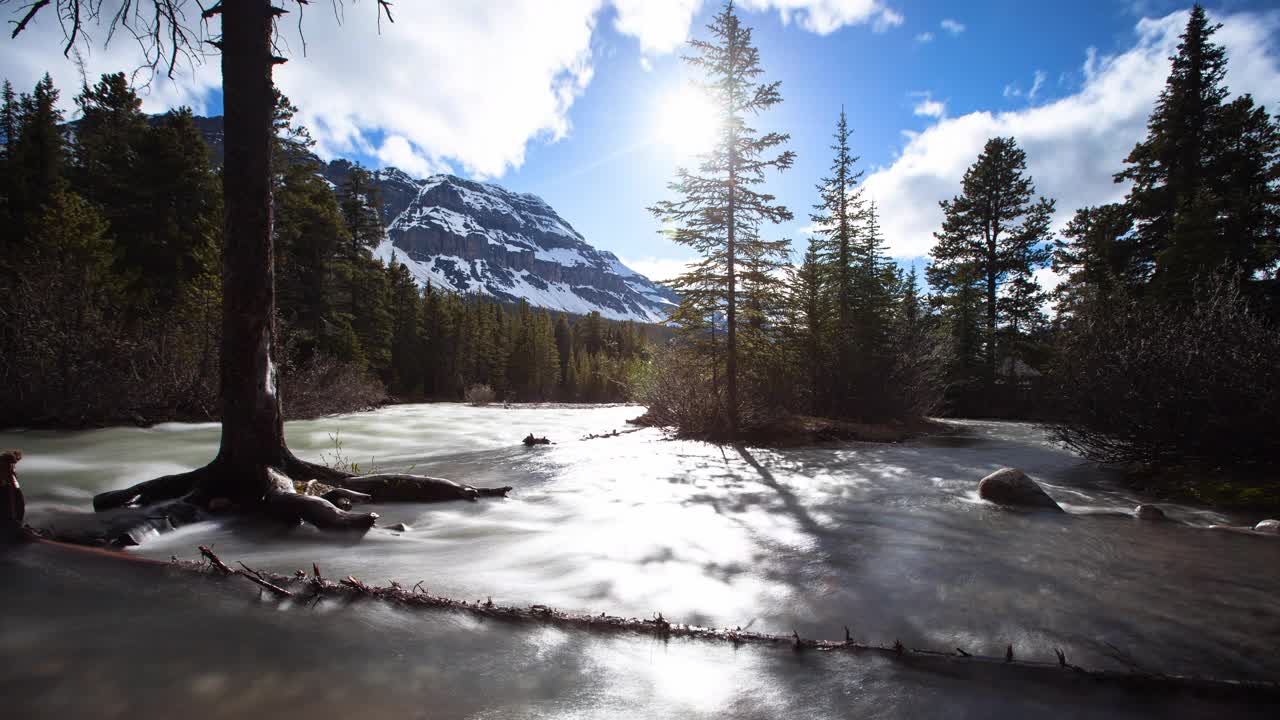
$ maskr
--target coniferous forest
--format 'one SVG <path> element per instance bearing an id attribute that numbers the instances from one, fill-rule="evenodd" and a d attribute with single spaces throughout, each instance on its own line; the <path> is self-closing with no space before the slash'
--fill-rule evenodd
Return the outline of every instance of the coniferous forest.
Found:
<path id="1" fill-rule="evenodd" d="M 69 124 L 57 108 L 59 91 L 48 77 L 21 95 L 5 82 L 3 101 L 3 252 L 0 292 L 7 298 L 0 327 L 8 349 L 0 360 L 0 382 L 11 390 L 0 425 L 66 425 L 218 417 L 222 206 L 220 169 L 187 109 L 149 118 L 123 73 L 107 75 L 75 97 L 79 117 Z M 287 416 L 302 417 L 374 407 L 390 398 L 460 400 L 472 386 L 487 386 L 499 401 L 615 402 L 627 398 L 628 379 L 647 355 L 650 330 L 592 315 L 576 316 L 418 287 L 402 263 L 384 264 L 371 255 L 384 234 L 374 174 L 356 165 L 338 188 L 320 176 L 307 130 L 292 122 L 296 107 L 277 95 L 274 241 L 280 364 Z"/>
<path id="2" fill-rule="evenodd" d="M 795 216 L 764 190 L 767 174 L 791 167 L 785 132 L 763 130 L 766 109 L 783 101 L 778 83 L 768 81 L 748 29 L 729 6 L 716 16 L 709 41 L 694 41 L 690 64 L 704 73 L 725 123 L 717 144 L 694 169 L 681 169 L 653 213 L 671 225 L 670 238 L 696 249 L 703 259 L 674 283 L 684 300 L 676 314 L 677 341 L 661 355 L 646 400 L 657 420 L 700 436 L 770 435 L 789 412 L 888 423 L 932 414 L 1033 419 L 1048 423 L 1057 439 L 1091 459 L 1136 467 L 1268 467 L 1280 454 L 1275 428 L 1280 402 L 1280 125 L 1247 94 L 1229 100 L 1224 78 L 1228 59 L 1203 8 L 1194 8 L 1144 138 L 1125 158 L 1115 158 L 1116 182 L 1132 183 L 1123 203 L 1078 209 L 1061 233 L 1054 233 L 1055 200 L 1039 195 L 1016 137 L 992 137 L 969 167 L 954 197 L 940 200 L 944 217 L 923 278 L 886 257 L 874 199 L 863 195 L 853 133 L 842 111 L 836 117 L 829 174 L 818 182 L 812 218 L 818 231 L 796 263 L 788 265 L 784 243 L 765 239 L 765 229 Z M 1051 294 L 1037 282 L 1036 271 L 1050 267 L 1064 278 Z"/>

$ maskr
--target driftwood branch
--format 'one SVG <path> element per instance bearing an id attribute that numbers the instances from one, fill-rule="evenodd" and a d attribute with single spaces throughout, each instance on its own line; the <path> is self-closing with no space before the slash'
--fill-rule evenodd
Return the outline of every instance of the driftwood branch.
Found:
<path id="1" fill-rule="evenodd" d="M 285 598 L 293 598 L 293 593 L 275 584 L 264 577 L 263 574 L 249 567 L 242 562 L 239 563 L 244 570 L 241 574 L 248 579 L 273 593 L 278 597 Z"/>
<path id="2" fill-rule="evenodd" d="M 218 569 L 225 575 L 235 574 L 237 571 L 229 567 L 207 546 L 201 545 L 198 548 L 202 556 L 206 558 L 212 565 Z"/>

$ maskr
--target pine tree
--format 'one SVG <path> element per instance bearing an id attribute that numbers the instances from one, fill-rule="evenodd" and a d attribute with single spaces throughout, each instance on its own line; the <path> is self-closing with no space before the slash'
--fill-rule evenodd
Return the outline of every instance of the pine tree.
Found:
<path id="1" fill-rule="evenodd" d="M 831 398 L 827 389 L 830 379 L 829 347 L 832 325 L 832 317 L 825 279 L 824 263 L 814 241 L 810 242 L 801 264 L 791 269 L 789 276 L 789 324 L 792 343 L 796 350 L 796 361 L 806 380 L 803 391 L 809 412 L 819 416 L 829 411 Z"/>
<path id="2" fill-rule="evenodd" d="M 10 222 L 5 229 L 5 234 L 21 245 L 38 225 L 46 204 L 52 196 L 66 190 L 67 147 L 63 129 L 63 115 L 57 106 L 59 93 L 47 73 L 36 85 L 32 93 L 21 95 L 18 102 L 17 140 L 9 151 L 10 190 L 9 194 Z"/>
<path id="3" fill-rule="evenodd" d="M 863 210 L 854 245 L 853 292 L 849 318 L 836 341 L 848 348 L 845 363 L 839 369 L 848 379 L 841 385 L 845 393 L 837 396 L 839 414 L 858 416 L 867 420 L 878 420 L 894 414 L 893 390 L 885 386 L 884 379 L 889 373 L 893 357 L 892 338 L 897 280 L 896 266 L 886 258 L 877 209 L 873 202 Z"/>
<path id="4" fill-rule="evenodd" d="M 0 150 L 0 256 L 9 256 L 15 240 L 14 233 L 15 219 L 13 215 L 13 209 L 19 187 L 17 182 L 18 174 L 14 157 L 19 138 L 21 118 L 21 109 L 11 83 L 6 79 L 0 92 L 0 135 L 4 145 Z M 0 270 L 5 266 L 6 260 L 0 258 Z M 0 284 L 0 291 L 4 291 L 4 286 Z"/>
<path id="5" fill-rule="evenodd" d="M 742 25 L 730 1 L 708 27 L 713 40 L 693 40 L 690 44 L 695 54 L 686 60 L 706 75 L 705 87 L 718 110 L 721 128 L 716 146 L 703 157 L 696 173 L 680 167 L 669 188 L 682 199 L 660 202 L 651 209 L 655 216 L 677 227 L 668 233 L 674 241 L 692 247 L 703 256 L 703 262 L 675 282 L 677 292 L 695 296 L 685 308 L 706 314 L 705 301 L 724 306 L 725 326 L 726 422 L 730 436 L 738 433 L 738 361 L 739 261 L 750 257 L 761 263 L 782 261 L 775 247 L 762 246 L 760 226 L 792 220 L 792 214 L 771 195 L 752 188 L 763 184 L 766 170 L 786 170 L 795 160 L 792 151 L 776 152 L 790 137 L 776 132 L 760 133 L 747 121 L 781 101 L 779 82 L 763 83 L 758 49 L 752 43 L 752 30 Z M 703 322 L 692 322 L 689 329 L 703 333 Z M 676 315 L 686 322 L 693 320 L 687 312 Z"/>
<path id="6" fill-rule="evenodd" d="M 959 345 L 966 354 L 980 347 L 984 387 L 993 390 L 1002 350 L 998 349 L 999 326 L 1024 327 L 1033 320 L 1024 316 L 1026 305 L 1005 305 L 1003 313 L 998 293 L 1014 278 L 1030 278 L 1034 270 L 1047 264 L 1050 256 L 1050 223 L 1055 203 L 1044 197 L 1036 199 L 1033 181 L 1025 175 L 1026 157 L 1013 138 L 992 138 L 964 176 L 961 195 L 940 203 L 944 213 L 943 228 L 934 235 L 939 240 L 931 252 L 933 261 L 928 270 L 929 283 L 941 292 L 965 292 L 962 317 L 969 313 L 970 303 L 967 294 L 975 281 L 982 292 L 980 304 L 985 319 L 980 338 L 969 337 L 970 328 L 964 327 L 965 339 Z"/>
<path id="7" fill-rule="evenodd" d="M 417 395 L 421 390 L 421 373 L 417 370 L 424 353 L 419 313 L 420 298 L 416 284 L 407 267 L 393 256 L 387 268 L 389 291 L 389 311 L 391 319 L 390 366 L 389 389 L 400 397 Z"/>
<path id="8" fill-rule="evenodd" d="M 1148 134 L 1124 160 L 1128 166 L 1115 176 L 1116 181 L 1133 183 L 1125 202 L 1136 223 L 1136 239 L 1142 263 L 1151 268 L 1158 296 L 1175 304 L 1191 300 L 1196 279 L 1222 268 L 1251 278 L 1255 272 L 1273 270 L 1278 256 L 1277 239 L 1280 222 L 1280 129 L 1248 94 L 1226 104 L 1228 90 L 1224 83 L 1228 64 L 1224 48 L 1211 42 L 1220 25 L 1211 25 L 1202 6 L 1194 6 L 1172 63 L 1172 70 L 1148 123 Z"/>
<path id="9" fill-rule="evenodd" d="M 1145 274 L 1136 257 L 1137 243 L 1131 236 L 1133 220 L 1124 204 L 1109 204 L 1103 206 L 1081 208 L 1063 230 L 1052 259 L 1052 269 L 1063 278 L 1055 292 L 1058 302 L 1057 312 L 1060 318 L 1070 318 L 1084 304 L 1091 301 L 1106 302 L 1114 298 L 1118 291 L 1136 292 Z"/>
<path id="10" fill-rule="evenodd" d="M 189 108 L 180 108 L 161 117 L 145 135 L 140 149 L 139 172 L 141 206 L 129 221 L 133 229 L 140 230 L 129 247 L 122 247 L 119 252 L 132 255 L 132 267 L 141 268 L 141 278 L 135 283 L 156 307 L 166 308 L 175 305 L 196 278 L 219 267 L 221 247 L 222 197 L 217 176 L 211 166 L 209 150 Z M 117 228 L 118 242 L 129 234 L 123 229 Z"/>
<path id="11" fill-rule="evenodd" d="M 859 268 L 856 248 L 858 228 L 863 216 L 864 204 L 858 184 L 864 173 L 853 169 L 859 158 L 851 153 L 848 140 L 852 136 L 842 107 L 831 148 L 834 152 L 829 177 L 823 178 L 817 187 L 820 201 L 811 217 L 819 231 L 818 254 L 829 280 L 835 314 L 832 341 L 835 347 L 837 372 L 834 376 L 839 386 L 835 391 L 843 406 L 850 391 L 845 379 L 851 368 L 855 344 L 853 327 Z"/>
<path id="12" fill-rule="evenodd" d="M 10 81 L 5 78 L 0 94 L 0 138 L 4 145 L 0 150 L 0 159 L 7 159 L 12 145 L 17 139 L 19 124 L 19 108 L 16 94 Z"/>

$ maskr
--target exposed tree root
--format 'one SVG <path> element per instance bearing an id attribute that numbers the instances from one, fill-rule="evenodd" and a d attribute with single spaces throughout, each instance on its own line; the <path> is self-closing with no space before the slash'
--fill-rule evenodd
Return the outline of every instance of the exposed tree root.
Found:
<path id="1" fill-rule="evenodd" d="M 116 513 L 120 517 L 105 521 L 100 518 L 92 529 L 84 522 L 75 532 L 46 534 L 50 537 L 88 544 L 136 544 L 153 532 L 162 532 L 196 520 L 204 511 L 257 510 L 285 522 L 305 521 L 325 530 L 366 530 L 375 524 L 378 514 L 349 512 L 353 502 L 437 502 L 506 496 L 512 487 L 479 488 L 445 479 L 417 475 L 389 473 L 361 476 L 303 461 L 285 450 L 279 467 L 263 467 L 256 471 L 266 474 L 259 486 L 265 490 L 248 508 L 220 490 L 227 473 L 232 472 L 216 460 L 203 468 L 146 481 L 125 489 L 102 493 L 94 497 L 95 512 Z M 294 488 L 293 479 L 309 483 L 317 481 L 333 487 L 322 495 L 300 494 Z"/>
<path id="2" fill-rule="evenodd" d="M 175 565 L 191 570 L 243 575 L 282 600 L 317 602 L 325 597 L 375 599 L 414 609 L 442 609 L 461 612 L 481 618 L 520 623 L 544 623 L 567 629 L 641 635 L 665 640 L 675 638 L 743 645 L 758 645 L 789 648 L 795 652 L 843 652 L 875 656 L 934 670 L 971 665 L 1002 666 L 1014 671 L 1042 677 L 1064 673 L 1071 680 L 1119 685 L 1144 691 L 1187 690 L 1209 697 L 1238 697 L 1243 693 L 1271 703 L 1280 700 L 1280 682 L 1218 680 L 1135 671 L 1123 672 L 1091 670 L 1069 663 L 1061 648 L 1053 648 L 1057 662 L 1042 662 L 1014 659 L 1011 646 L 999 657 L 975 655 L 956 647 L 955 653 L 907 647 L 895 639 L 892 645 L 875 645 L 856 642 L 846 626 L 843 641 L 802 638 L 796 632 L 786 635 L 714 628 L 671 622 L 659 614 L 649 619 L 564 612 L 541 604 L 524 607 L 498 605 L 489 600 L 470 602 L 431 594 L 419 583 L 409 590 L 394 581 L 387 586 L 372 586 L 350 576 L 337 582 L 324 579 L 317 564 L 310 575 L 300 569 L 293 577 L 247 568 L 243 571 L 231 569 L 206 547 L 199 548 L 208 563 L 174 560 Z"/>
<path id="3" fill-rule="evenodd" d="M 318 496 L 298 494 L 290 478 L 269 467 L 266 471 L 270 480 L 270 486 L 266 494 L 264 508 L 268 514 L 285 522 L 305 521 L 321 529 L 330 530 L 366 530 L 373 526 L 379 516 L 375 513 L 354 513 L 341 509 L 329 500 Z"/>
<path id="4" fill-rule="evenodd" d="M 125 489 L 101 493 L 95 496 L 93 502 L 95 511 L 104 511 L 134 505 L 148 505 L 162 501 L 176 499 L 187 495 L 210 474 L 212 465 L 207 465 L 196 470 L 157 478 L 140 483 Z"/>

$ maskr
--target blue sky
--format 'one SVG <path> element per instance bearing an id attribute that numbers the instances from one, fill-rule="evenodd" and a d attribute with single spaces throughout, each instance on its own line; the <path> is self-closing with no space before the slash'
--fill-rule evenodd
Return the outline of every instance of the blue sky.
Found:
<path id="1" fill-rule="evenodd" d="M 645 207 L 662 198 L 681 154 L 664 114 L 689 75 L 678 57 L 682 40 L 699 35 L 719 4 L 700 0 L 503 0 L 494 3 L 398 3 L 397 23 L 376 32 L 371 3 L 349 4 L 344 26 L 321 13 L 307 14 L 308 56 L 301 56 L 299 39 L 286 30 L 292 61 L 278 70 L 277 81 L 300 107 L 326 155 L 354 158 L 374 167 L 393 163 L 417 175 L 447 170 L 542 196 L 597 247 L 613 251 L 638 270 L 661 279 L 691 255 L 660 237 Z M 770 178 L 769 188 L 796 213 L 796 221 L 774 229 L 773 235 L 803 241 L 816 181 L 828 166 L 830 134 L 842 104 L 848 113 L 869 194 L 880 206 L 892 254 L 908 262 L 926 254 L 940 218 L 936 202 L 957 192 L 959 177 L 989 136 L 1014 134 L 1028 152 L 1030 169 L 1042 192 L 1058 199 L 1061 222 L 1078 206 L 1117 199 L 1124 191 L 1108 180 L 1141 132 L 1185 18 L 1186 4 L 1163 1 L 1036 3 L 1001 0 L 965 3 L 864 0 L 741 0 L 739 13 L 754 30 L 768 78 L 781 80 L 784 103 L 758 120 L 758 127 L 790 131 L 798 162 L 788 173 Z M 1269 2 L 1226 0 L 1208 5 L 1212 17 L 1227 24 L 1219 38 L 1231 51 L 1230 87 L 1252 92 L 1273 110 L 1280 108 L 1280 12 Z M 74 67 L 50 47 L 60 29 L 47 21 L 28 37 L 0 45 L 0 72 L 25 88 L 47 68 L 67 91 L 79 83 Z M 216 57 L 152 86 L 145 105 L 154 112 L 179 103 L 218 113 Z M 83 51 L 91 74 L 136 66 L 136 48 L 118 40 L 109 47 L 91 46 Z"/>

